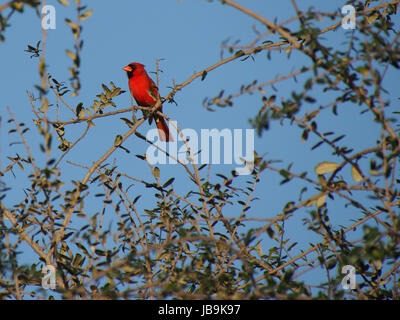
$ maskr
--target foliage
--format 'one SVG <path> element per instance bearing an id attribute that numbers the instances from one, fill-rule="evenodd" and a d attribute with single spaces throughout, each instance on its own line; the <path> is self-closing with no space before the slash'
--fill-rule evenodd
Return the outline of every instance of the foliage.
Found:
<path id="1" fill-rule="evenodd" d="M 208 166 L 176 160 L 186 174 L 161 180 L 160 169 L 152 165 L 143 154 L 136 155 L 153 174 L 151 182 L 121 172 L 109 158 L 118 148 L 130 152 L 125 143 L 127 139 L 146 139 L 136 131 L 145 119 L 121 117 L 126 127 L 125 133 L 117 136 L 105 154 L 88 160 L 92 165 L 68 161 L 86 170 L 85 177 L 64 177 L 65 157 L 78 143 L 84 145 L 88 130 L 96 130 L 97 119 L 132 113 L 132 107 L 120 109 L 112 99 L 124 92 L 112 82 L 103 85 L 92 106 L 86 107 L 76 100 L 81 91 L 79 76 L 82 28 L 81 24 L 92 12 L 76 0 L 77 21 L 67 20 L 75 40 L 74 49 L 65 51 L 72 61 L 70 84 L 56 79 L 56 70 L 49 71 L 40 41 L 26 49 L 29 56 L 38 63 L 41 82 L 36 88 L 37 96 L 27 93 L 35 119 L 33 126 L 42 135 L 41 154 L 33 154 L 26 133 L 31 127 L 19 122 L 9 108 L 10 135 L 25 146 L 24 154 L 10 155 L 2 175 L 18 175 L 23 171 L 29 174 L 29 184 L 20 187 L 26 197 L 8 207 L 2 202 L 12 190 L 3 183 L 0 201 L 0 295 L 1 299 L 48 298 L 48 291 L 42 289 L 42 266 L 53 265 L 57 271 L 57 287 L 51 295 L 62 299 L 110 299 L 159 298 L 201 299 L 208 298 L 231 299 L 399 299 L 398 282 L 400 262 L 399 206 L 400 202 L 398 163 L 400 150 L 399 115 L 391 95 L 382 85 L 387 73 L 398 72 L 400 60 L 400 35 L 392 21 L 400 1 L 347 1 L 356 8 L 357 29 L 344 32 L 347 41 L 341 46 L 331 47 L 330 39 L 341 26 L 342 12 L 300 11 L 294 0 L 297 24 L 272 22 L 233 1 L 221 0 L 222 5 L 233 7 L 253 18 L 264 27 L 265 32 L 256 32 L 255 39 L 245 46 L 223 41 L 220 61 L 191 76 L 183 83 L 175 85 L 163 101 L 173 101 L 174 95 L 196 79 L 206 81 L 209 73 L 236 60 L 252 59 L 257 55 L 264 55 L 266 64 L 274 61 L 271 52 L 277 50 L 291 61 L 302 55 L 308 61 L 293 72 L 262 83 L 258 79 L 241 87 L 239 92 L 227 94 L 223 91 L 213 98 L 204 98 L 204 106 L 211 111 L 234 106 L 238 98 L 250 94 L 259 96 L 260 106 L 250 123 L 260 136 L 271 129 L 271 122 L 297 128 L 300 142 L 310 143 L 310 159 L 315 151 L 325 147 L 327 160 L 315 164 L 314 172 L 296 172 L 290 158 L 282 160 L 289 165 L 277 166 L 277 161 L 257 154 L 244 189 L 239 182 L 237 174 L 209 176 Z M 381 135 L 376 137 L 375 146 L 364 149 L 347 143 L 343 132 L 323 132 L 321 121 L 331 110 L 330 121 L 342 121 L 341 108 L 357 108 L 381 128 Z M 252 207 L 260 178 L 270 172 L 282 177 L 279 186 L 298 181 L 298 193 L 272 218 L 256 220 Z M 299 212 L 307 213 L 302 227 L 321 240 L 299 249 L 293 235 L 288 235 L 284 225 Z M 39 9 L 38 1 L 14 1 L 0 9 L 0 40 L 5 41 L 5 30 L 13 13 L 29 6 Z M 342 200 L 354 217 L 352 225 L 341 226 L 333 221 L 336 213 L 329 205 Z M 354 265 L 359 276 L 356 289 L 347 291 L 341 285 L 344 265 Z M 306 80 L 288 96 L 281 96 L 275 86 L 283 81 L 295 80 L 300 76 Z M 301 275 L 318 268 L 324 270 L 326 279 L 317 285 L 300 280 Z M 37 264 L 21 264 L 18 258 L 23 253 L 22 245 L 26 245 L 38 258 Z M 65 137 L 71 125 L 83 126 L 84 132 L 71 142 Z M 144 209 L 140 204 L 142 195 L 154 197 L 154 207 Z M 187 181 L 187 190 L 180 192 L 173 187 L 178 180 Z M 332 98 L 330 103 L 323 105 L 317 99 L 322 93 Z M 267 253 L 260 244 L 265 238 L 273 243 Z M 106 226 L 105 217 L 110 214 L 119 221 Z M 322 29 L 319 22 L 327 19 L 333 24 Z M 133 188 L 132 184 L 144 186 L 146 195 Z M 60 111 L 70 113 L 69 119 L 59 119 Z M 347 236 L 357 228 L 359 238 Z M 274 94 L 266 95 L 266 87 L 274 89 Z M 240 213 L 233 218 L 228 215 L 233 210 Z M 58 1 L 69 6 L 68 0 Z"/>

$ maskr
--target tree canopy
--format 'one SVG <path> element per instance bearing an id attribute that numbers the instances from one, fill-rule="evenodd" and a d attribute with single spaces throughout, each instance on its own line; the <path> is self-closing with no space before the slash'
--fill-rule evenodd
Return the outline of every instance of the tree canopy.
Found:
<path id="1" fill-rule="evenodd" d="M 67 67 L 47 63 L 52 53 L 45 50 L 49 30 L 42 26 L 41 37 L 26 47 L 26 39 L 20 39 L 28 57 L 37 67 L 38 84 L 31 88 L 22 88 L 26 93 L 26 104 L 22 106 L 2 106 L 2 140 L 8 142 L 7 154 L 2 151 L 0 210 L 0 298 L 5 299 L 212 299 L 399 299 L 400 235 L 399 209 L 400 199 L 398 162 L 400 152 L 398 87 L 392 79 L 399 79 L 400 47 L 397 12 L 399 1 L 339 1 L 336 10 L 325 12 L 295 0 L 287 1 L 295 13 L 290 20 L 269 19 L 265 13 L 250 10 L 244 1 L 208 1 L 210 12 L 219 4 L 226 13 L 221 21 L 229 20 L 233 11 L 248 16 L 253 24 L 253 37 L 244 39 L 232 33 L 230 39 L 221 39 L 221 47 L 208 49 L 221 52 L 220 60 L 211 63 L 196 61 L 203 68 L 195 72 L 188 70 L 185 79 L 172 84 L 152 111 L 132 103 L 126 84 L 105 80 L 96 96 L 87 95 L 81 76 L 84 61 L 85 26 L 96 12 L 96 6 L 82 1 L 59 0 L 59 10 L 73 10 L 76 14 L 64 20 L 72 34 L 63 47 L 70 63 Z M 247 176 L 217 168 L 208 162 L 202 163 L 200 145 L 195 148 L 181 119 L 178 123 L 157 108 L 163 103 L 173 108 L 179 94 L 208 82 L 214 72 L 224 73 L 236 63 L 256 61 L 266 68 L 282 61 L 292 71 L 282 74 L 255 75 L 252 83 L 242 83 L 237 92 L 225 88 L 223 83 L 212 92 L 202 92 L 203 101 L 196 101 L 211 117 L 240 118 L 237 108 L 245 105 L 252 113 L 246 128 L 254 130 L 257 141 L 250 159 L 243 159 L 242 168 L 248 168 Z M 51 10 L 42 10 L 44 2 L 34 0 L 16 1 L 0 4 L 0 38 L 2 47 L 7 46 L 10 29 L 23 27 L 13 22 L 16 16 L 35 10 L 39 21 L 51 27 Z M 149 139 L 141 130 L 155 112 L 166 118 L 179 137 L 182 149 L 175 153 Z M 119 123 L 119 133 L 113 137 L 113 143 L 97 140 L 106 149 L 85 156 L 72 152 L 79 147 L 92 148 L 92 137 L 109 128 L 108 123 Z M 285 157 L 265 151 L 261 144 L 272 137 L 280 142 Z M 280 133 L 286 129 L 306 151 L 300 155 Z M 162 56 L 155 56 L 154 78 L 157 84 L 163 75 Z M 169 165 L 156 164 L 149 160 L 148 148 L 168 160 Z M 48 282 L 46 265 L 54 268 L 54 288 L 43 287 Z M 267 202 L 281 194 L 285 201 L 278 210 Z M 122 157 L 130 157 L 135 171 L 120 165 Z M 31 114 L 32 123 L 20 122 L 21 112 Z M 69 71 L 69 79 L 57 76 L 63 68 Z M 281 83 L 290 83 L 290 94 L 281 88 Z M 220 152 L 229 139 L 220 137 Z M 188 106 L 179 111 L 190 115 Z M 81 102 L 83 95 L 91 104 Z M 264 196 L 263 206 L 257 205 Z M 1 74 L 5 82 L 9 75 Z"/>

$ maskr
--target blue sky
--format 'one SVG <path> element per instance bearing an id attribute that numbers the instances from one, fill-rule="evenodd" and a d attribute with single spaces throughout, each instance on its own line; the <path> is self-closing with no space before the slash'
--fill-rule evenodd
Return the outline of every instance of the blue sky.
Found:
<path id="1" fill-rule="evenodd" d="M 73 107 L 82 101 L 87 108 L 101 91 L 101 84 L 112 81 L 121 88 L 128 91 L 126 73 L 121 69 L 130 62 L 140 62 L 146 65 L 147 71 L 156 71 L 155 60 L 161 58 L 160 91 L 162 96 L 168 95 L 173 79 L 179 84 L 198 72 L 220 61 L 220 47 L 223 40 L 230 38 L 231 42 L 241 40 L 240 44 L 248 44 L 256 37 L 252 25 L 261 31 L 265 30 L 262 25 L 243 13 L 216 1 L 212 2 L 188 0 L 149 0 L 145 1 L 82 1 L 95 13 L 83 23 L 82 38 L 84 42 L 81 58 L 81 95 L 76 98 L 66 96 Z M 294 52 L 289 60 L 285 52 L 273 51 L 271 60 L 266 59 L 265 53 L 258 54 L 254 60 L 235 61 L 209 73 L 204 81 L 196 80 L 175 95 L 178 106 L 164 103 L 164 112 L 178 123 L 181 128 L 191 128 L 199 132 L 204 128 L 236 128 L 243 129 L 250 128 L 249 119 L 255 116 L 261 105 L 260 94 L 248 95 L 236 99 L 233 108 L 217 108 L 216 112 L 209 112 L 201 105 L 204 97 L 215 97 L 223 88 L 227 94 L 238 92 L 242 84 L 250 84 L 255 78 L 261 83 L 300 69 L 308 60 Z M 42 38 L 41 21 L 31 9 L 22 15 L 15 14 L 6 33 L 6 42 L 1 44 L 0 83 L 2 125 L 1 130 L 1 158 L 3 170 L 8 164 L 7 156 L 23 149 L 18 146 L 8 146 L 12 139 L 7 133 L 11 126 L 5 121 L 9 119 L 5 106 L 10 106 L 17 119 L 31 127 L 27 139 L 34 150 L 39 151 L 40 139 L 31 121 L 34 117 L 25 90 L 34 91 L 33 86 L 39 83 L 37 71 L 37 61 L 24 52 L 28 44 L 33 45 Z M 294 126 L 273 122 L 269 131 L 256 138 L 255 144 L 258 155 L 266 154 L 268 159 L 283 159 L 282 168 L 295 161 L 293 170 L 297 172 L 310 171 L 310 177 L 317 179 L 312 171 L 315 165 L 323 161 L 339 161 L 325 145 L 310 153 L 311 146 L 318 141 L 313 137 L 306 143 L 301 142 L 301 131 Z M 98 120 L 85 139 L 63 159 L 64 176 L 79 180 L 86 174 L 84 169 L 65 164 L 66 159 L 88 166 L 112 146 L 116 135 L 125 133 L 128 127 L 118 117 Z M 57 11 L 57 28 L 47 32 L 46 51 L 49 73 L 59 81 L 66 81 L 69 77 L 67 69 L 72 63 L 65 53 L 65 49 L 72 49 L 74 41 L 70 30 L 64 22 L 65 18 L 75 19 L 74 5 L 67 9 L 54 0 L 46 3 L 54 5 Z M 341 117 L 334 118 L 330 112 L 321 117 L 320 125 L 325 130 L 348 134 L 344 142 L 362 148 L 373 145 L 379 128 L 371 125 L 369 115 L 360 115 L 361 108 L 339 108 Z M 297 200 L 301 184 L 295 182 L 279 187 L 281 177 L 271 172 L 264 172 L 255 194 L 259 199 L 249 213 L 249 217 L 270 218 L 277 215 L 288 200 Z M 136 177 L 151 179 L 151 171 L 133 155 L 145 153 L 147 146 L 135 137 L 131 137 L 124 145 L 133 151 L 129 154 L 119 149 L 109 160 L 118 159 L 119 170 Z M 243 0 L 238 2 L 257 12 L 269 20 L 282 22 L 293 17 L 295 12 L 290 1 L 275 1 Z M 298 241 L 305 246 L 318 238 L 303 228 L 301 219 L 307 216 L 303 213 L 286 223 L 287 235 L 294 235 L 291 241 Z M 176 177 L 175 188 L 181 191 L 187 190 L 187 180 L 181 167 L 173 165 L 159 165 L 161 172 L 161 180 L 166 181 L 172 176 Z M 24 195 L 20 186 L 24 184 L 26 174 L 17 170 L 17 177 L 8 176 L 3 179 L 13 190 L 4 201 L 9 204 Z M 298 1 L 301 10 L 314 4 L 316 10 L 327 11 L 340 8 L 345 1 Z M 265 94 L 289 95 L 292 89 L 308 78 L 299 75 L 297 84 L 291 79 L 276 85 L 277 93 L 267 86 Z M 338 212 L 331 218 L 347 225 L 360 214 L 351 211 L 356 216 L 346 216 L 342 200 L 330 205 Z M 346 39 L 346 32 L 340 28 L 326 37 L 337 47 Z M 75 125 L 66 132 L 66 139 L 75 140 L 85 129 L 85 125 Z M 129 91 L 114 99 L 119 109 L 130 107 Z M 394 91 L 397 79 L 396 75 L 388 74 L 385 84 L 390 92 Z M 212 173 L 222 172 L 227 175 L 236 165 L 212 166 Z M 321 93 L 317 98 L 320 104 L 330 103 L 330 97 Z M 142 207 L 151 206 L 153 198 L 144 196 Z M 139 130 L 144 135 L 150 128 L 146 122 Z M 267 238 L 262 246 L 266 252 L 271 244 Z M 66 120 L 74 116 L 66 109 L 63 116 Z M 236 216 L 238 210 L 232 207 L 229 215 Z M 57 159 L 62 154 L 54 148 L 54 155 Z M 331 25 L 331 20 L 321 22 L 321 26 Z M 238 179 L 244 184 L 248 177 L 242 177 Z M 278 40 L 268 37 L 264 40 Z"/>

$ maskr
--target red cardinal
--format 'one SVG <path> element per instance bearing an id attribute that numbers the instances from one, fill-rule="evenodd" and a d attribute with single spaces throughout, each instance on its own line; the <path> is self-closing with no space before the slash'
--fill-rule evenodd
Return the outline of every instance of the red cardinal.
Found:
<path id="1" fill-rule="evenodd" d="M 157 102 L 152 96 L 159 98 L 158 89 L 153 80 L 149 77 L 142 64 L 133 62 L 123 68 L 127 73 L 129 80 L 129 87 L 132 95 L 136 101 L 139 106 L 147 107 L 152 108 Z M 161 141 L 174 141 L 164 118 L 156 114 L 155 116 L 155 120 L 159 133 Z M 162 113 L 162 107 L 158 109 Z"/>

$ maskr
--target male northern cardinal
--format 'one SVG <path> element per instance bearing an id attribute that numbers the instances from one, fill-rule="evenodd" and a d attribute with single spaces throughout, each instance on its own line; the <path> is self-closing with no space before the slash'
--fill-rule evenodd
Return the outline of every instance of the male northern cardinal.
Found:
<path id="1" fill-rule="evenodd" d="M 148 75 L 144 68 L 143 64 L 133 62 L 123 68 L 127 73 L 129 80 L 129 85 L 130 91 L 139 106 L 153 108 L 157 101 L 155 98 L 159 98 L 158 89 L 154 82 Z M 154 118 L 158 129 L 161 141 L 174 141 L 165 120 L 162 116 L 155 114 Z M 162 106 L 158 110 L 162 113 Z"/>

